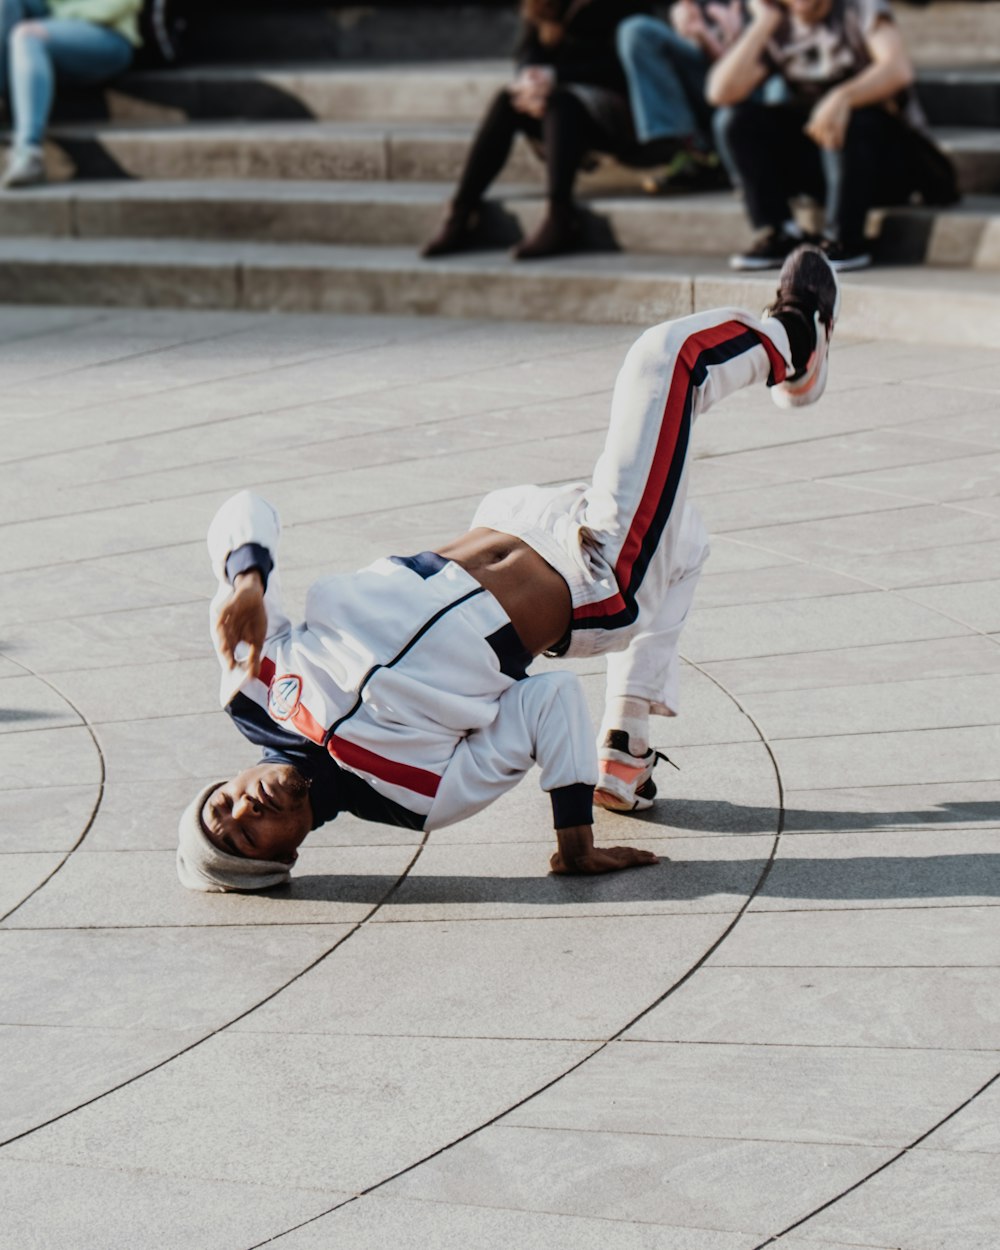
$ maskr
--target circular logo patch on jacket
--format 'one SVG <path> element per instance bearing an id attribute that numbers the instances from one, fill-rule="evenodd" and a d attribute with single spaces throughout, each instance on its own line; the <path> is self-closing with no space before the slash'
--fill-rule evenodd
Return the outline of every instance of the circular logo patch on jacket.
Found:
<path id="1" fill-rule="evenodd" d="M 298 675 L 287 674 L 275 677 L 269 689 L 268 700 L 268 711 L 275 720 L 284 721 L 292 717 L 298 707 L 302 688 L 302 680 Z"/>

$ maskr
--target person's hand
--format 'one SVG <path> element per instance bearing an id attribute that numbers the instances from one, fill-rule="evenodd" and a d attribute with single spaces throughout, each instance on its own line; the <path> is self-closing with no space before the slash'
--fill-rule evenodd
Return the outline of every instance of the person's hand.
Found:
<path id="1" fill-rule="evenodd" d="M 849 102 L 838 90 L 832 90 L 822 97 L 813 109 L 804 129 L 806 135 L 822 148 L 829 150 L 838 150 L 843 148 L 850 119 L 851 109 Z"/>
<path id="2" fill-rule="evenodd" d="M 247 673 L 256 678 L 260 670 L 261 650 L 266 635 L 267 615 L 264 603 L 264 586 L 260 575 L 255 569 L 236 576 L 232 593 L 223 604 L 215 627 L 221 653 L 231 671 L 237 664 L 235 652 L 240 643 L 245 643 L 249 649 L 245 665 Z"/>
<path id="3" fill-rule="evenodd" d="M 669 10 L 669 19 L 675 31 L 684 38 L 700 44 L 707 33 L 703 13 L 696 0 L 678 0 Z"/>
<path id="4" fill-rule="evenodd" d="M 511 100 L 516 110 L 534 118 L 541 118 L 544 114 L 547 101 L 555 84 L 555 70 L 548 66 L 530 65 L 523 68 L 509 89 Z"/>
<path id="5" fill-rule="evenodd" d="M 716 38 L 721 50 L 728 48 L 738 37 L 744 28 L 745 22 L 741 0 L 729 0 L 729 3 L 709 3 L 706 7 L 707 16 L 715 29 Z"/>
<path id="6" fill-rule="evenodd" d="M 651 852 L 628 847 L 595 848 L 593 841 L 592 825 L 562 828 L 556 831 L 559 848 L 550 859 L 550 870 L 556 875 L 593 875 L 616 871 L 635 866 L 651 865 L 659 862 L 657 856 Z"/>
<path id="7" fill-rule="evenodd" d="M 596 848 L 584 857 L 576 859 L 567 864 L 559 851 L 555 852 L 550 859 L 550 870 L 556 875 L 595 875 L 624 869 L 635 866 L 653 865 L 659 862 L 658 857 L 651 852 L 632 847 L 612 847 L 608 848 Z"/>
<path id="8" fill-rule="evenodd" d="M 773 0 L 748 0 L 748 13 L 752 22 L 770 25 L 773 29 L 777 29 L 783 18 L 784 12 L 780 4 Z"/>

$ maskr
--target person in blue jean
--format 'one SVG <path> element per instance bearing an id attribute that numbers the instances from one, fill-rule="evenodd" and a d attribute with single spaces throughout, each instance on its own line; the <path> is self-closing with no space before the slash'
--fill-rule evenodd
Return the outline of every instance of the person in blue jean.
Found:
<path id="1" fill-rule="evenodd" d="M 675 149 L 666 173 L 643 183 L 649 191 L 706 189 L 726 184 L 713 150 L 712 109 L 705 99 L 705 83 L 710 66 L 739 34 L 744 22 L 742 0 L 700 4 L 699 0 L 679 0 L 670 8 L 669 23 L 643 14 L 626 19 L 617 31 L 618 54 L 626 74 L 637 138 L 641 144 L 667 145 Z"/>
<path id="2" fill-rule="evenodd" d="M 104 81 L 128 69 L 140 40 L 137 19 L 144 0 L 0 0 L 0 97 L 9 96 L 13 135 L 6 168 L 0 182 L 7 189 L 44 183 L 46 177 L 42 145 L 54 97 L 56 79 L 88 84 Z"/>

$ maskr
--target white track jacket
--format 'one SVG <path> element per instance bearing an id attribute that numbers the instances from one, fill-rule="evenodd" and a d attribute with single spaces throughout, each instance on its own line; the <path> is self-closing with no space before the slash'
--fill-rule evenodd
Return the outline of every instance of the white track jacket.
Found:
<path id="1" fill-rule="evenodd" d="M 259 680 L 223 667 L 221 702 L 246 737 L 265 749 L 265 759 L 290 761 L 312 779 L 311 800 L 317 825 L 347 809 L 364 818 L 429 830 L 456 822 L 480 810 L 514 785 L 535 761 L 541 768 L 541 787 L 551 794 L 555 827 L 590 823 L 592 790 L 597 777 L 596 749 L 584 696 L 576 676 L 563 672 L 526 676 L 530 659 L 500 603 L 460 566 L 429 552 L 410 557 L 386 557 L 355 573 L 329 575 L 314 583 L 307 594 L 305 620 L 293 625 L 283 611 L 275 566 L 280 530 L 276 509 L 258 496 L 242 491 L 221 507 L 210 528 L 207 544 L 220 587 L 212 605 L 212 629 L 237 573 L 258 567 L 264 578 L 268 625 Z"/>

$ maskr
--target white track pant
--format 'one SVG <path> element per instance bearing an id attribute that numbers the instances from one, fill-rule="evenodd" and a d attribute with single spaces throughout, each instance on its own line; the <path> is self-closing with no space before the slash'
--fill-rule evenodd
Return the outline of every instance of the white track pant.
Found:
<path id="1" fill-rule="evenodd" d="M 678 642 L 709 547 L 701 519 L 686 500 L 692 429 L 697 417 L 728 395 L 749 385 L 782 381 L 791 364 L 786 330 L 774 319 L 759 320 L 740 310 L 724 308 L 657 325 L 644 333 L 630 349 L 615 384 L 607 442 L 595 468 L 593 483 L 551 488 L 523 487 L 495 492 L 483 501 L 472 524 L 518 535 L 543 555 L 568 581 L 574 606 L 569 656 L 610 653 L 607 694 L 649 698 L 658 712 L 671 714 L 677 711 Z"/>

